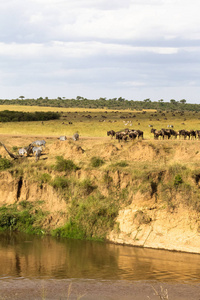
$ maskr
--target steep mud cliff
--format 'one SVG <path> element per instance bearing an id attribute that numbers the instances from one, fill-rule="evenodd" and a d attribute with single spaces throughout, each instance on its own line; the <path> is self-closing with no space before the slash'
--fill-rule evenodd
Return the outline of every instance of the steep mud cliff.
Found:
<path id="1" fill-rule="evenodd" d="M 85 142 L 75 144 L 71 142 L 61 143 L 56 140 L 46 152 L 49 157 L 50 164 L 46 164 L 46 160 L 40 161 L 37 165 L 33 160 L 22 164 L 14 165 L 11 169 L 0 172 L 0 207 L 16 205 L 16 210 L 21 211 L 27 207 L 25 203 L 32 203 L 29 213 L 34 215 L 40 210 L 44 212 L 43 216 L 37 223 L 46 233 L 65 228 L 70 225 L 70 232 L 81 231 L 85 238 L 103 237 L 111 242 L 129 245 L 189 252 L 200 253 L 200 192 L 199 188 L 200 176 L 200 161 L 198 144 L 185 142 L 179 143 L 178 141 L 167 143 L 140 142 L 131 144 L 122 144 L 110 142 L 100 144 L 96 142 L 92 144 Z M 55 161 L 55 153 L 59 149 L 64 161 L 71 159 L 79 166 L 71 171 L 57 171 L 52 166 Z M 98 152 L 104 163 L 101 167 L 91 166 L 90 160 Z M 185 161 L 181 161 L 181 154 Z"/>

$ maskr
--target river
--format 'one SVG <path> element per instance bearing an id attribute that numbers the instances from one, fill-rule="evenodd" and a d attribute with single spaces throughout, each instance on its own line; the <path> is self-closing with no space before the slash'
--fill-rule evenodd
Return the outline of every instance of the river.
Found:
<path id="1" fill-rule="evenodd" d="M 173 252 L 162 250 L 147 249 L 97 242 L 53 238 L 48 236 L 41 237 L 9 232 L 9 233 L 0 233 L 0 299 L 35 299 L 77 299 L 81 295 L 83 300 L 96 299 L 101 299 L 103 300 L 112 299 L 159 299 L 155 291 L 156 290 L 159 294 L 164 293 L 163 289 L 167 290 L 169 300 L 173 299 L 186 299 L 187 293 L 191 296 L 187 299 L 200 299 L 200 256 L 195 254 Z"/>

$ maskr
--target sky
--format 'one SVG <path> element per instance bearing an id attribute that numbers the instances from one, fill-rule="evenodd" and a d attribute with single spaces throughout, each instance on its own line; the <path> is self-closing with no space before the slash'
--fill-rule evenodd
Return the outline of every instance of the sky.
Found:
<path id="1" fill-rule="evenodd" d="M 200 0 L 78 0 L 7 0 L 0 2 L 0 99 L 15 99 L 21 96 L 28 98 L 37 98 L 42 97 L 55 98 L 59 97 L 72 98 L 79 96 L 91 99 L 98 99 L 102 97 L 109 99 L 122 97 L 128 100 L 143 100 L 149 98 L 153 101 L 157 101 L 161 99 L 165 101 L 186 99 L 188 103 L 200 103 L 200 21 L 199 14 Z"/>

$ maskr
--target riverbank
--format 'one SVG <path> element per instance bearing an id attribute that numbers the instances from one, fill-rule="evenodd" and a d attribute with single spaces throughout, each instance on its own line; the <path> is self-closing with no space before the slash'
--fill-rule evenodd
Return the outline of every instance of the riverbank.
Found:
<path id="1" fill-rule="evenodd" d="M 172 140 L 156 141 L 147 140 L 123 143 L 107 138 L 84 138 L 76 142 L 72 140 L 60 141 L 54 137 L 50 137 L 39 161 L 35 163 L 35 158 L 31 156 L 12 161 L 8 154 L 2 146 L 0 150 L 0 155 L 11 162 L 8 169 L 2 170 L 0 174 L 0 206 L 0 225 L 4 229 L 22 230 L 39 234 L 52 234 L 56 236 L 89 239 L 107 240 L 115 243 L 159 249 L 164 249 L 195 253 L 200 253 L 200 188 L 200 162 L 199 141 Z M 32 136 L 18 136 L 11 139 L 2 135 L 2 142 L 12 151 L 32 142 Z"/>
<path id="2" fill-rule="evenodd" d="M 114 281 L 80 280 L 56 280 L 54 279 L 50 280 L 28 279 L 8 279 L 0 281 L 0 290 L 2 299 L 28 300 L 32 299 L 37 300 L 48 300 L 65 299 L 70 300 L 74 299 L 91 300 L 136 300 L 149 299 L 154 300 L 158 299 L 181 300 L 199 300 L 200 284 L 194 284 L 180 283 L 176 284 L 170 283 L 160 283 L 153 281 L 151 283 L 147 282 Z"/>

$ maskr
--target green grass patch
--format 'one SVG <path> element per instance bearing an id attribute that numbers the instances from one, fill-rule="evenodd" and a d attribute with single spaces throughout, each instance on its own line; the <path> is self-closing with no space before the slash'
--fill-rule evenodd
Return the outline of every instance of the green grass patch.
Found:
<path id="1" fill-rule="evenodd" d="M 105 163 L 104 160 L 99 157 L 92 157 L 90 163 L 91 161 L 91 166 L 95 168 L 97 168 L 101 166 Z"/>
<path id="2" fill-rule="evenodd" d="M 53 187 L 55 189 L 61 189 L 61 190 L 65 189 L 69 187 L 69 179 L 68 179 L 63 176 L 59 177 L 61 176 L 56 176 L 50 183 Z"/>
<path id="3" fill-rule="evenodd" d="M 41 229 L 41 224 L 43 220 L 48 213 L 49 212 L 44 212 L 40 209 L 34 207 L 33 203 L 31 203 L 27 201 L 21 201 L 18 207 L 16 204 L 7 206 L 2 206 L 0 209 L 0 230 L 2 231 L 7 230 L 18 231 L 33 234 L 41 234 L 46 233 Z"/>
<path id="4" fill-rule="evenodd" d="M 57 236 L 73 238 L 80 239 L 85 239 L 104 240 L 106 236 L 106 233 L 113 229 L 115 224 L 115 219 L 118 213 L 118 206 L 117 201 L 106 198 L 98 194 L 94 196 L 89 196 L 85 199 L 76 198 L 72 200 L 71 205 L 69 209 L 70 219 L 68 223 L 63 227 L 52 232 L 52 234 Z"/>
<path id="5" fill-rule="evenodd" d="M 8 169 L 13 165 L 11 161 L 5 158 L 0 157 L 0 170 L 2 171 Z"/>
<path id="6" fill-rule="evenodd" d="M 79 183 L 79 187 L 81 191 L 84 196 L 91 194 L 91 193 L 98 187 L 94 185 L 91 181 L 91 180 L 87 178 L 88 179 L 85 179 Z"/>
<path id="7" fill-rule="evenodd" d="M 54 166 L 54 170 L 59 171 L 57 172 L 75 171 L 79 169 L 78 165 L 77 167 L 76 164 L 71 160 L 67 160 L 65 159 L 61 156 L 57 156 L 56 159 L 56 164 Z"/>
<path id="8" fill-rule="evenodd" d="M 125 161 L 122 161 L 118 162 L 114 164 L 113 163 L 113 167 L 119 167 L 123 168 L 128 166 L 129 164 Z"/>

